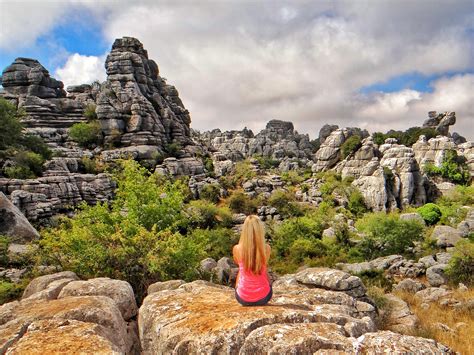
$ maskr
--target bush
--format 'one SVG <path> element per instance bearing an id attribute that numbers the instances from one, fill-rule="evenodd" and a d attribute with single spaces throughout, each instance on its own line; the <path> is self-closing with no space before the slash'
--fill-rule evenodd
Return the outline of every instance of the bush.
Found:
<path id="1" fill-rule="evenodd" d="M 322 233 L 324 229 L 323 222 L 315 216 L 304 216 L 302 217 L 290 218 L 283 221 L 281 224 L 276 226 L 270 234 L 271 235 L 272 245 L 275 251 L 277 257 L 283 257 L 290 256 L 291 251 L 291 247 L 296 240 L 301 238 L 313 240 L 314 239 L 321 239 Z"/>
<path id="2" fill-rule="evenodd" d="M 466 159 L 462 156 L 458 156 L 456 150 L 450 150 L 446 152 L 440 167 L 436 167 L 435 165 L 431 164 L 426 164 L 424 168 L 427 175 L 432 176 L 440 176 L 456 184 L 467 185 L 471 180 L 469 169 L 466 163 Z"/>
<path id="3" fill-rule="evenodd" d="M 217 203 L 219 201 L 220 197 L 220 186 L 216 184 L 207 184 L 202 187 L 202 188 L 200 192 L 200 197 L 207 200 L 211 202 Z"/>
<path id="4" fill-rule="evenodd" d="M 4 150 L 12 146 L 17 144 L 22 135 L 23 126 L 20 121 L 21 116 L 22 118 L 22 113 L 17 110 L 15 106 L 6 100 L 2 97 L 0 97 L 0 150 Z"/>
<path id="5" fill-rule="evenodd" d="M 229 206 L 232 211 L 236 213 L 243 213 L 247 215 L 253 214 L 257 212 L 258 204 L 258 200 L 250 198 L 249 196 L 241 192 L 235 192 L 229 199 Z"/>
<path id="6" fill-rule="evenodd" d="M 358 149 L 361 147 L 361 137 L 357 135 L 354 135 L 350 137 L 342 144 L 341 149 L 342 159 L 344 159 L 349 155 L 353 153 Z"/>
<path id="7" fill-rule="evenodd" d="M 288 256 L 290 260 L 294 263 L 299 264 L 313 258 L 324 256 L 326 255 L 326 247 L 324 243 L 319 239 L 315 239 L 299 238 L 294 241 L 289 248 L 288 252 Z"/>
<path id="8" fill-rule="evenodd" d="M 85 156 L 81 158 L 80 163 L 80 167 L 85 173 L 92 174 L 98 174 L 103 172 L 105 167 L 96 160 Z"/>
<path id="9" fill-rule="evenodd" d="M 395 254 L 401 254 L 410 255 L 410 249 L 414 247 L 414 243 L 423 239 L 423 227 L 418 221 L 412 220 L 400 220 L 397 215 L 381 213 L 366 214 L 362 219 L 356 222 L 357 229 L 367 234 L 358 246 L 362 253 L 368 259 Z"/>
<path id="10" fill-rule="evenodd" d="M 94 104 L 90 104 L 88 105 L 87 105 L 84 111 L 84 116 L 90 121 L 97 120 L 96 107 L 96 105 Z"/>
<path id="11" fill-rule="evenodd" d="M 281 177 L 282 181 L 289 185 L 297 185 L 301 183 L 306 180 L 306 176 L 300 172 L 292 170 L 293 171 L 282 172 Z"/>
<path id="12" fill-rule="evenodd" d="M 76 142 L 83 147 L 91 147 L 100 142 L 101 136 L 101 129 L 99 121 L 90 121 L 92 122 L 85 123 L 83 122 L 75 124 L 69 129 L 69 135 L 72 140 Z"/>
<path id="13" fill-rule="evenodd" d="M 364 198 L 362 194 L 358 190 L 354 188 L 350 193 L 348 203 L 348 209 L 354 216 L 359 217 L 363 217 L 361 216 L 369 210 L 366 206 Z"/>
<path id="14" fill-rule="evenodd" d="M 168 157 L 178 157 L 179 153 L 182 148 L 180 144 L 175 142 L 172 143 L 168 144 L 167 144 L 165 148 L 165 150 L 167 154 Z"/>
<path id="15" fill-rule="evenodd" d="M 238 243 L 238 237 L 233 230 L 226 228 L 219 228 L 215 229 L 195 229 L 188 237 L 200 246 L 207 256 L 219 261 L 221 257 L 232 255 L 232 247 Z"/>
<path id="16" fill-rule="evenodd" d="M 23 291 L 23 289 L 22 285 L 18 285 L 14 283 L 8 281 L 0 280 L 0 305 L 14 300 L 19 298 Z"/>
<path id="17" fill-rule="evenodd" d="M 282 190 L 273 191 L 268 201 L 269 205 L 276 208 L 278 212 L 283 218 L 287 218 L 297 216 L 303 216 L 303 209 L 296 201 L 295 197 L 292 193 Z"/>
<path id="18" fill-rule="evenodd" d="M 41 155 L 30 151 L 18 151 L 13 158 L 14 165 L 10 167 L 5 168 L 5 175 L 10 178 L 25 179 L 34 178 L 42 173 L 43 169 L 44 159 Z"/>
<path id="19" fill-rule="evenodd" d="M 450 260 L 446 272 L 451 282 L 455 284 L 461 282 L 469 286 L 474 286 L 474 242 L 467 240 L 462 240 L 457 243 L 455 247 L 454 251 Z"/>
<path id="20" fill-rule="evenodd" d="M 149 283 L 156 281 L 180 278 L 190 280 L 197 276 L 196 269 L 200 260 L 205 257 L 205 253 L 193 240 L 178 233 L 178 228 L 183 222 L 182 210 L 184 201 L 185 187 L 181 181 L 162 181 L 158 184 L 157 179 L 135 161 L 122 161 L 122 171 L 116 174 L 118 187 L 115 200 L 110 203 L 100 203 L 94 206 L 83 205 L 73 218 L 65 218 L 60 226 L 43 232 L 43 237 L 40 241 L 39 260 L 40 264 L 52 264 L 77 273 L 80 277 L 87 278 L 102 276 L 127 280 L 134 288 L 139 299 L 143 296 Z"/>
<path id="21" fill-rule="evenodd" d="M 5 267 L 9 264 L 8 249 L 10 244 L 10 240 L 8 237 L 0 235 L 0 265 L 1 267 Z"/>
<path id="22" fill-rule="evenodd" d="M 432 203 L 428 203 L 417 209 L 418 214 L 424 219 L 428 226 L 429 225 L 433 225 L 437 223 L 440 219 L 442 214 L 440 209 L 436 204 Z"/>
<path id="23" fill-rule="evenodd" d="M 403 132 L 401 131 L 396 131 L 392 130 L 384 134 L 380 132 L 377 132 L 372 135 L 374 142 L 379 145 L 383 144 L 387 138 L 393 138 L 397 139 L 398 143 L 410 147 L 418 140 L 421 135 L 423 135 L 428 139 L 438 136 L 438 132 L 434 129 L 430 128 L 412 127 Z"/>
<path id="24" fill-rule="evenodd" d="M 257 159 L 259 165 L 261 169 L 269 170 L 275 168 L 279 166 L 279 161 L 274 159 L 271 157 L 259 155 L 255 155 L 254 158 Z"/>
<path id="25" fill-rule="evenodd" d="M 226 227 L 232 227 L 232 215 L 227 208 L 221 208 L 212 203 L 202 200 L 197 200 L 195 201 L 191 201 L 185 209 L 186 218 L 183 225 L 181 226 L 187 229 L 194 228 L 199 228 L 203 229 L 210 228 L 214 228 L 219 226 Z"/>
<path id="26" fill-rule="evenodd" d="M 24 147 L 28 150 L 38 154 L 45 160 L 51 159 L 52 155 L 52 152 L 44 141 L 40 137 L 30 134 L 26 134 L 21 137 L 19 141 L 22 147 Z"/>

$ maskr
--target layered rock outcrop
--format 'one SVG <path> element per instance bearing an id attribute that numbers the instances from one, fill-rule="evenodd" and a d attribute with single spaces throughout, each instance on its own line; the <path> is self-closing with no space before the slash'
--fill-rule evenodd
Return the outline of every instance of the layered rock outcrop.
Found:
<path id="1" fill-rule="evenodd" d="M 167 84 L 165 80 L 159 76 L 158 66 L 153 60 L 149 59 L 146 51 L 137 39 L 128 37 L 115 40 L 111 51 L 106 60 L 105 65 L 108 77 L 103 89 L 97 98 L 97 115 L 100 120 L 105 137 L 105 142 L 115 142 L 125 146 L 136 145 L 151 145 L 163 147 L 167 144 L 176 143 L 183 145 L 190 144 L 190 117 L 179 97 L 176 88 Z"/>
<path id="2" fill-rule="evenodd" d="M 9 196 L 13 204 L 32 222 L 45 221 L 54 215 L 72 210 L 76 206 L 83 202 L 93 204 L 109 200 L 114 196 L 115 184 L 106 174 L 100 174 L 96 175 L 90 174 L 66 173 L 67 174 L 41 177 L 34 179 L 27 179 L 25 180 L 0 178 L 0 191 Z"/>
<path id="3" fill-rule="evenodd" d="M 391 332 L 378 332 L 375 327 L 376 309 L 370 304 L 365 302 L 365 289 L 359 279 L 337 270 L 323 269 L 307 269 L 295 275 L 287 275 L 273 283 L 274 296 L 269 305 L 260 307 L 243 307 L 236 302 L 233 289 L 200 281 L 180 285 L 170 284 L 169 290 L 164 287 L 148 295 L 139 311 L 139 331 L 143 354 L 170 353 L 223 353 L 234 354 L 277 353 L 281 354 L 300 353 L 331 353 L 338 352 L 350 354 L 392 351 L 449 352 L 448 348 L 431 340 L 401 335 Z"/>

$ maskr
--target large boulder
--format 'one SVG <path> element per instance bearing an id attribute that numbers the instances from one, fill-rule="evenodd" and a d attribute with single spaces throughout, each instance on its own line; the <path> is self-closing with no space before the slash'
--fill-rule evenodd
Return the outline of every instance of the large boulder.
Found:
<path id="1" fill-rule="evenodd" d="M 359 277 L 353 276 L 343 271 L 326 268 L 308 268 L 296 274 L 295 277 L 297 281 L 303 284 L 336 291 L 342 291 L 354 297 L 361 297 L 365 295 L 366 289 Z"/>
<path id="2" fill-rule="evenodd" d="M 0 191 L 0 235 L 4 235 L 10 237 L 9 239 L 16 242 L 28 242 L 39 237 L 39 234 L 19 209 Z"/>
<path id="3" fill-rule="evenodd" d="M 100 285 L 96 285 L 98 279 L 94 279 L 88 284 L 81 284 L 83 293 L 78 284 L 77 277 L 74 273 L 66 271 L 50 275 L 41 276 L 31 281 L 27 287 L 21 300 L 8 303 L 0 306 L 0 352 L 16 354 L 23 353 L 57 353 L 65 351 L 69 353 L 100 353 L 135 354 L 139 352 L 136 321 L 131 321 L 127 323 L 122 314 L 136 314 L 136 307 L 132 292 L 133 303 L 129 302 L 129 310 L 123 312 L 124 304 L 121 289 L 128 291 L 129 286 L 125 281 L 105 279 Z M 75 283 L 68 291 L 62 292 L 66 286 Z"/>
<path id="4" fill-rule="evenodd" d="M 298 281 L 297 275 L 284 275 L 273 284 L 274 295 L 268 306 L 250 307 L 241 306 L 235 299 L 233 289 L 200 281 L 185 284 L 175 289 L 152 293 L 146 297 L 139 311 L 139 331 L 143 354 L 177 353 L 278 354 L 306 353 L 311 354 L 343 353 L 352 354 L 359 353 L 359 348 L 388 352 L 395 350 L 408 351 L 434 352 L 449 349 L 431 340 L 420 338 L 403 336 L 390 332 L 376 332 L 373 320 L 377 315 L 374 307 L 353 297 L 342 291 L 334 291 Z M 344 274 L 338 274 L 341 282 L 335 289 L 346 289 L 345 285 L 348 281 Z M 402 313 L 400 318 L 408 316 Z M 334 284 L 322 282 L 326 285 Z"/>
<path id="5" fill-rule="evenodd" d="M 397 332 L 404 333 L 413 333 L 416 329 L 418 318 L 410 310 L 407 303 L 398 297 L 392 294 L 385 295 L 385 296 L 389 303 L 388 315 L 386 321 L 386 325 L 387 329 Z"/>
<path id="6" fill-rule="evenodd" d="M 64 271 L 58 273 L 41 276 L 34 279 L 29 283 L 25 289 L 23 294 L 22 299 L 27 299 L 33 295 L 48 289 L 49 286 L 55 282 L 60 281 L 68 281 L 66 282 L 74 281 L 79 279 L 75 273 L 70 271 Z"/>
<path id="7" fill-rule="evenodd" d="M 435 240 L 437 246 L 443 248 L 452 247 L 456 245 L 458 241 L 462 240 L 462 234 L 459 230 L 449 226 L 436 226 L 433 231 L 431 235 L 431 239 Z"/>
<path id="8" fill-rule="evenodd" d="M 58 297 L 58 299 L 74 296 L 104 296 L 112 299 L 120 311 L 124 319 L 128 320 L 136 315 L 138 310 L 132 287 L 128 282 L 120 280 L 116 280 L 108 278 L 95 278 L 84 281 L 76 281 L 68 283 L 61 291 Z"/>

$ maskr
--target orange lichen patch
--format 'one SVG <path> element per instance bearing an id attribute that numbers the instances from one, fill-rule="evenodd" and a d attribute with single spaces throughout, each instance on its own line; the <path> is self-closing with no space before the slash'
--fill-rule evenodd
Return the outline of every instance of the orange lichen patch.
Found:
<path id="1" fill-rule="evenodd" d="M 31 301 L 26 300 L 21 302 L 19 306 L 15 309 L 15 313 L 27 317 L 32 317 L 36 319 L 49 318 L 53 317 L 55 314 L 78 308 L 88 308 L 92 306 L 97 305 L 97 301 L 91 297 L 71 297 L 62 299 L 47 301 L 43 300 Z"/>
<path id="2" fill-rule="evenodd" d="M 105 354 L 118 353 L 118 351 L 109 340 L 102 336 L 100 327 L 94 324 L 75 321 L 44 320 L 32 323 L 29 327 L 26 334 L 8 350 L 10 354 L 89 354 Z"/>
<path id="3" fill-rule="evenodd" d="M 173 328 L 180 327 L 188 330 L 194 334 L 207 334 L 215 332 L 223 331 L 235 328 L 242 324 L 256 322 L 265 319 L 283 318 L 292 314 L 303 315 L 313 310 L 309 307 L 304 305 L 292 304 L 278 304 L 270 302 L 267 306 L 245 307 L 239 304 L 235 299 L 233 291 L 224 291 L 220 289 L 208 287 L 202 288 L 198 294 L 192 293 L 174 293 L 153 299 L 148 306 L 159 310 L 160 317 L 164 319 L 173 320 Z"/>

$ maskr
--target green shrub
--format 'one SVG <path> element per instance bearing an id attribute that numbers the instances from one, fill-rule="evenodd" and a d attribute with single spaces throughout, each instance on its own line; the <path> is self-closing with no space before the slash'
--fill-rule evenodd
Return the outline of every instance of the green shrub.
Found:
<path id="1" fill-rule="evenodd" d="M 261 169 L 263 169 L 268 170 L 273 169 L 279 166 L 279 161 L 272 158 L 273 157 L 259 155 L 255 155 L 254 158 L 257 159 L 259 165 Z"/>
<path id="2" fill-rule="evenodd" d="M 10 244 L 10 240 L 8 237 L 0 235 L 0 265 L 1 267 L 5 267 L 9 264 L 8 249 Z"/>
<path id="3" fill-rule="evenodd" d="M 248 180 L 250 180 L 255 177 L 256 177 L 256 173 L 252 168 L 252 166 L 248 160 L 244 160 L 244 161 L 237 162 L 234 167 L 234 171 L 232 179 L 234 186 Z"/>
<path id="4" fill-rule="evenodd" d="M 295 216 L 303 216 L 303 208 L 297 203 L 294 195 L 290 192 L 282 190 L 273 191 L 268 201 L 269 205 L 276 208 L 278 212 L 283 218 L 287 218 Z"/>
<path id="5" fill-rule="evenodd" d="M 403 254 L 410 255 L 410 248 L 414 247 L 414 243 L 423 239 L 423 227 L 418 221 L 412 220 L 400 220 L 397 215 L 381 213 L 368 214 L 356 222 L 357 229 L 367 234 L 358 246 L 367 259 L 395 254 Z"/>
<path id="6" fill-rule="evenodd" d="M 168 157 L 178 157 L 179 153 L 182 148 L 182 146 L 178 143 L 174 142 L 169 144 L 168 143 L 165 147 L 165 151 L 166 151 Z"/>
<path id="7" fill-rule="evenodd" d="M 343 159 L 344 159 L 349 155 L 353 153 L 358 149 L 361 147 L 361 137 L 357 135 L 354 135 L 350 137 L 342 144 L 341 149 L 341 154 Z"/>
<path id="8" fill-rule="evenodd" d="M 289 256 L 291 246 L 298 239 L 304 238 L 305 239 L 321 239 L 322 233 L 324 229 L 323 222 L 315 216 L 305 216 L 301 217 L 290 218 L 285 220 L 274 228 L 270 233 L 272 242 L 272 246 L 274 249 L 277 257 L 284 257 Z"/>
<path id="9" fill-rule="evenodd" d="M 22 118 L 22 113 L 17 110 L 15 106 L 6 100 L 2 97 L 0 97 L 0 150 L 8 149 L 7 148 L 17 144 L 22 135 L 23 126 L 20 121 L 21 116 Z"/>
<path id="10" fill-rule="evenodd" d="M 217 260 L 223 257 L 232 255 L 232 247 L 238 243 L 238 236 L 233 230 L 221 227 L 216 229 L 195 229 L 188 237 L 200 246 L 207 256 Z"/>
<path id="11" fill-rule="evenodd" d="M 187 229 L 192 228 L 201 228 L 199 229 L 214 228 L 219 226 L 226 227 L 232 227 L 232 213 L 226 208 L 218 207 L 214 204 L 204 200 L 196 200 L 190 202 L 185 209 L 185 212 L 187 217 L 183 226 Z"/>
<path id="12" fill-rule="evenodd" d="M 69 135 L 72 140 L 76 142 L 83 147 L 91 147 L 100 142 L 101 136 L 101 129 L 99 121 L 92 121 L 87 123 L 83 122 L 75 124 L 69 129 Z"/>
<path id="13" fill-rule="evenodd" d="M 6 177 L 13 179 L 31 179 L 35 178 L 35 174 L 27 167 L 21 166 L 11 166 L 4 169 L 4 173 Z"/>
<path id="14" fill-rule="evenodd" d="M 299 184 L 306 180 L 306 176 L 300 172 L 298 171 L 290 170 L 292 171 L 283 172 L 281 175 L 282 182 L 283 181 L 289 185 L 290 185 L 294 186 Z"/>
<path id="15" fill-rule="evenodd" d="M 251 198 L 244 193 L 240 192 L 236 192 L 229 198 L 228 202 L 231 210 L 236 213 L 243 213 L 247 215 L 253 214 L 257 212 L 258 204 L 258 199 Z"/>
<path id="16" fill-rule="evenodd" d="M 348 201 L 348 209 L 353 215 L 357 217 L 361 217 L 362 215 L 368 211 L 364 198 L 360 191 L 354 188 L 350 193 Z"/>
<path id="17" fill-rule="evenodd" d="M 451 282 L 455 284 L 461 282 L 469 286 L 474 286 L 474 242 L 467 240 L 462 240 L 457 243 L 455 247 L 454 251 L 448 265 L 446 272 Z"/>
<path id="18" fill-rule="evenodd" d="M 417 209 L 418 214 L 422 217 L 427 224 L 428 225 L 433 225 L 437 223 L 440 219 L 442 214 L 440 209 L 436 204 L 432 203 L 427 203 Z"/>
<path id="19" fill-rule="evenodd" d="M 288 256 L 291 262 L 298 264 L 313 258 L 324 256 L 326 255 L 326 246 L 321 240 L 317 239 L 299 238 L 294 241 L 289 248 L 288 252 Z"/>
<path id="20" fill-rule="evenodd" d="M 87 105 L 84 111 L 84 117 L 85 117 L 90 121 L 97 120 L 96 105 L 94 104 L 90 104 L 88 105 Z"/>
<path id="21" fill-rule="evenodd" d="M 213 160 L 209 157 L 205 157 L 204 160 L 204 165 L 207 172 L 212 176 L 214 176 L 214 167 Z"/>
<path id="22" fill-rule="evenodd" d="M 38 154 L 45 160 L 51 159 L 52 155 L 52 152 L 44 141 L 40 137 L 30 134 L 26 134 L 21 137 L 19 141 L 21 146 L 25 148 L 29 151 L 31 151 Z"/>
<path id="23" fill-rule="evenodd" d="M 178 228 L 183 222 L 183 210 L 185 187 L 181 181 L 161 181 L 157 185 L 157 179 L 135 161 L 122 161 L 122 170 L 116 173 L 118 187 L 115 199 L 110 204 L 100 203 L 94 206 L 83 205 L 73 218 L 65 218 L 59 227 L 43 231 L 39 252 L 39 263 L 57 265 L 66 270 L 72 270 L 82 277 L 86 278 L 102 276 L 127 280 L 134 288 L 139 299 L 142 297 L 149 283 L 156 281 L 180 278 L 191 280 L 197 275 L 196 269 L 200 260 L 206 256 L 202 249 L 193 240 L 178 233 Z"/>
<path id="24" fill-rule="evenodd" d="M 18 285 L 14 283 L 8 281 L 0 280 L 0 305 L 14 300 L 19 298 L 23 291 L 23 289 L 22 285 Z"/>
<path id="25" fill-rule="evenodd" d="M 398 143 L 406 146 L 411 147 L 418 140 L 421 135 L 423 135 L 428 139 L 438 136 L 438 132 L 434 129 L 430 128 L 412 127 L 403 132 L 401 131 L 396 131 L 392 130 L 384 134 L 380 132 L 377 132 L 372 135 L 374 142 L 379 145 L 383 144 L 387 138 L 393 138 L 397 139 Z"/>
<path id="26" fill-rule="evenodd" d="M 220 186 L 215 184 L 207 184 L 202 187 L 202 188 L 200 192 L 200 197 L 207 200 L 211 202 L 217 203 L 219 201 L 220 197 Z"/>
<path id="27" fill-rule="evenodd" d="M 105 167 L 96 160 L 85 156 L 81 158 L 80 163 L 80 167 L 85 173 L 94 174 L 98 174 L 103 172 Z"/>
<path id="28" fill-rule="evenodd" d="M 456 150 L 450 150 L 446 152 L 440 167 L 436 167 L 436 166 L 430 163 L 425 165 L 424 170 L 428 176 L 440 176 L 456 184 L 467 185 L 471 180 L 469 169 L 466 163 L 466 159 L 462 156 L 458 156 Z"/>

